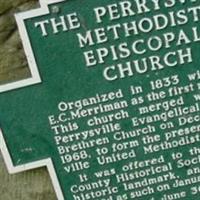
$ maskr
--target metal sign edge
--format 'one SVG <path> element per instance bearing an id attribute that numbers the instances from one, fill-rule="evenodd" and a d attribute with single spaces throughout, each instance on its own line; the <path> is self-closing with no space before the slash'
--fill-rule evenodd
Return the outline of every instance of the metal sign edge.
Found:
<path id="1" fill-rule="evenodd" d="M 17 14 L 15 14 L 15 17 L 20 35 L 22 39 L 22 42 L 23 46 L 31 73 L 32 77 L 22 80 L 0 86 L 0 93 L 20 88 L 40 83 L 42 82 L 37 66 L 28 35 L 25 25 L 24 20 L 30 18 L 50 13 L 48 7 L 48 5 L 65 1 L 66 0 L 40 0 L 40 8 L 24 12 Z M 3 132 L 0 128 L 0 149 L 2 153 L 3 158 L 9 173 L 13 174 L 30 170 L 42 167 L 47 167 L 48 172 L 49 174 L 58 200 L 65 200 L 56 173 L 53 163 L 51 158 L 29 163 L 24 165 L 14 166 L 7 146 L 5 139 L 3 135 Z"/>

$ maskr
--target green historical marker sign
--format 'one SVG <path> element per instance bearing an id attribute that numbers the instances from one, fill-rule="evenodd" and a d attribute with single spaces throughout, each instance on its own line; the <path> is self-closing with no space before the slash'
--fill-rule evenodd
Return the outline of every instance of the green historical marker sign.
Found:
<path id="1" fill-rule="evenodd" d="M 177 199 L 198 200 L 200 195 L 200 69 L 200 1 L 196 0 L 105 0 L 95 0 L 41 1 L 41 8 L 16 15 L 18 26 L 31 71 L 32 77 L 28 79 L 0 86 L 0 107 L 1 149 L 6 163 L 10 172 L 14 173 L 47 165 L 56 193 L 59 200 L 129 200 L 133 199 L 152 200 L 173 200 Z"/>

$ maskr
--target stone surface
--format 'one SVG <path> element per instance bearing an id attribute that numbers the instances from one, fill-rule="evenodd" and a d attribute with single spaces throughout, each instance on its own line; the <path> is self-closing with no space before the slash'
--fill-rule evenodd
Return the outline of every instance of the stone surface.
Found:
<path id="1" fill-rule="evenodd" d="M 17 30 L 17 29 L 14 17 L 14 13 L 29 9 L 36 6 L 37 5 L 36 1 L 20 0 L 10 1 L 12 0 L 0 0 L 0 84 L 13 81 L 20 80 L 26 78 L 30 76 L 30 74 L 24 54 Z"/>
<path id="2" fill-rule="evenodd" d="M 17 29 L 14 17 L 14 13 L 29 9 L 38 6 L 37 1 L 33 0 L 0 0 L 0 84 L 13 81 L 20 80 L 26 78 L 30 76 L 29 68 L 28 68 L 24 53 Z M 4 162 L 0 156 L 0 199 L 3 200 L 55 200 L 56 198 L 54 193 L 49 176 L 46 169 L 40 169 L 14 175 L 9 175 L 6 168 Z"/>

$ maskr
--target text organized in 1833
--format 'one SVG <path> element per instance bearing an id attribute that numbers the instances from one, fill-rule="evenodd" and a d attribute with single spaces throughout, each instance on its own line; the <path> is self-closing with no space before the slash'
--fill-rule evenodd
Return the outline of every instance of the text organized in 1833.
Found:
<path id="1" fill-rule="evenodd" d="M 196 0 L 150 0 L 96 1 L 88 0 L 84 2 L 80 0 L 71 0 L 48 4 L 41 9 L 17 16 L 22 40 L 25 34 L 29 40 L 24 41 L 25 51 L 28 43 L 32 50 L 34 60 L 31 60 L 31 54 L 27 53 L 30 66 L 36 63 L 41 79 L 37 84 L 1 93 L 0 98 L 0 119 L 3 137 L 8 148 L 14 166 L 27 164 L 50 158 L 54 171 L 58 180 L 58 184 L 54 184 L 56 189 L 60 186 L 63 196 L 58 193 L 58 199 L 71 200 L 128 200 L 135 199 L 156 200 L 199 199 L 200 191 L 200 91 L 200 22 L 200 2 Z"/>

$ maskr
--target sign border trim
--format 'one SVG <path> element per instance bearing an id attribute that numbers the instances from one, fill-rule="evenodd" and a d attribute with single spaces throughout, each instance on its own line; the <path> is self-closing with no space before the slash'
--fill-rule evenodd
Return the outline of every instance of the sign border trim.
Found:
<path id="1" fill-rule="evenodd" d="M 66 0 L 39 0 L 40 6 L 40 8 L 35 9 L 28 11 L 16 14 L 15 13 L 15 17 L 21 38 L 22 38 L 22 42 L 23 46 L 31 73 L 32 77 L 26 79 L 5 84 L 0 86 L 0 93 L 24 87 L 29 86 L 40 83 L 42 83 L 42 82 L 32 49 L 31 45 L 25 25 L 24 20 L 35 17 L 47 14 L 51 13 L 50 12 L 48 6 L 48 5 L 65 1 Z M 13 162 L 11 157 L 5 140 L 3 134 L 3 132 L 0 128 L 0 149 L 2 153 L 3 158 L 9 173 L 14 174 L 38 168 L 45 167 L 47 168 L 49 174 L 58 200 L 65 200 L 63 194 L 53 163 L 51 158 L 44 159 L 39 161 L 32 162 L 24 165 L 14 166 Z"/>

